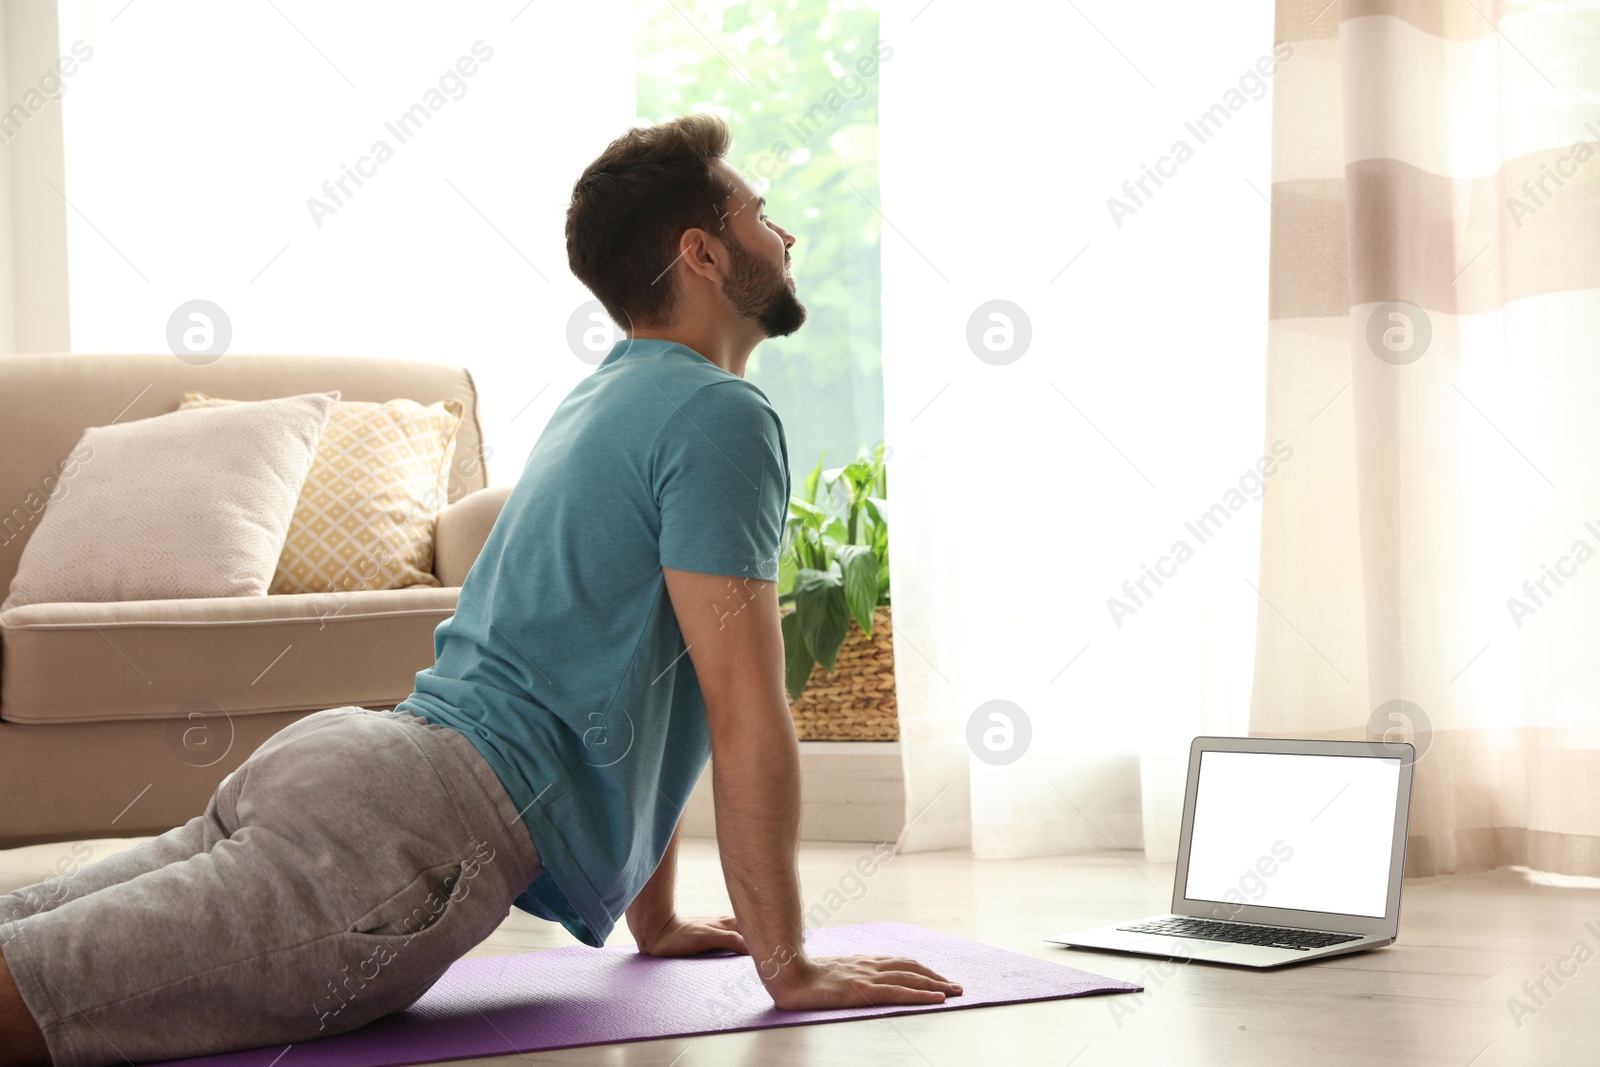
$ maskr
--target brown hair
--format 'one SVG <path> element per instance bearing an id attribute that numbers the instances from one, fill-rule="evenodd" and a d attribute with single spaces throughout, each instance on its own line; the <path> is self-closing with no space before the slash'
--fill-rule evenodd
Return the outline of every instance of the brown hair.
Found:
<path id="1" fill-rule="evenodd" d="M 584 171 L 574 186 L 565 225 L 569 267 L 620 326 L 670 324 L 677 298 L 675 276 L 667 269 L 677 260 L 682 232 L 698 227 L 734 243 L 734 237 L 724 227 L 725 203 L 735 189 L 713 165 L 725 157 L 732 143 L 727 125 L 717 116 L 696 113 L 651 126 L 634 128 L 615 140 Z"/>

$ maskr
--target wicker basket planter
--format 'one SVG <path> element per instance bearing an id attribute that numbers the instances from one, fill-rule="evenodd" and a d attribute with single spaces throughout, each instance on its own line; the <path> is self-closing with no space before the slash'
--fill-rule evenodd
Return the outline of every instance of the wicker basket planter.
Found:
<path id="1" fill-rule="evenodd" d="M 825 672 L 821 664 L 814 665 L 801 698 L 790 705 L 800 740 L 834 740 L 865 741 L 898 740 L 898 722 L 893 663 L 891 608 L 883 604 L 875 609 L 870 639 L 853 620 L 832 674 Z"/>

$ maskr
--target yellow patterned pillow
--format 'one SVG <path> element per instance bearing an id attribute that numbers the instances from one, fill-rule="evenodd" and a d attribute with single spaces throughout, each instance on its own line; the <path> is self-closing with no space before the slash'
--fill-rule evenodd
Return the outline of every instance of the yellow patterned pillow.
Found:
<path id="1" fill-rule="evenodd" d="M 340 592 L 441 584 L 432 572 L 436 513 L 447 503 L 449 473 L 464 407 L 460 400 L 450 399 L 424 406 L 410 399 L 381 402 L 335 402 L 317 445 L 315 457 L 302 488 L 269 591 L 273 594 Z M 185 392 L 179 408 L 224 406 L 248 402 L 215 398 L 196 392 Z"/>

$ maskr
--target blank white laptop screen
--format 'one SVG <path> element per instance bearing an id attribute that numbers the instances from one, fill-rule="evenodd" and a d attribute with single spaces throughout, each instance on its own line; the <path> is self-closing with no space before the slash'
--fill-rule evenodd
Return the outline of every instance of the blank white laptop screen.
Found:
<path id="1" fill-rule="evenodd" d="M 1185 892 L 1187 899 L 1382 918 L 1385 914 L 1400 771 L 1399 758 L 1207 751 L 1201 754 Z"/>

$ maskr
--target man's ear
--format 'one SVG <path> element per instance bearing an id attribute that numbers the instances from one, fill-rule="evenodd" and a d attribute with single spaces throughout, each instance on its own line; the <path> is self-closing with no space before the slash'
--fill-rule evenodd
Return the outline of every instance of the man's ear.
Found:
<path id="1" fill-rule="evenodd" d="M 691 228 L 684 231 L 680 239 L 679 262 L 687 266 L 690 271 L 720 286 L 726 275 L 726 269 L 730 258 L 725 243 L 701 228 Z"/>

